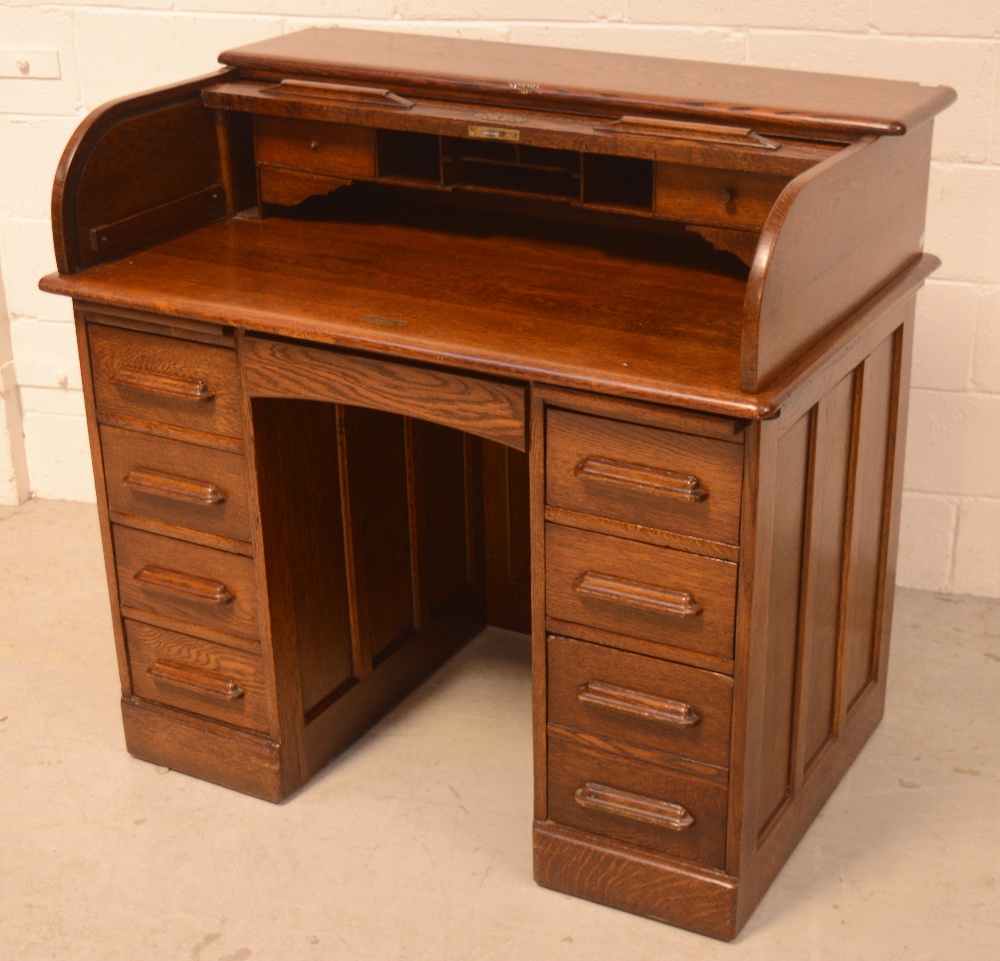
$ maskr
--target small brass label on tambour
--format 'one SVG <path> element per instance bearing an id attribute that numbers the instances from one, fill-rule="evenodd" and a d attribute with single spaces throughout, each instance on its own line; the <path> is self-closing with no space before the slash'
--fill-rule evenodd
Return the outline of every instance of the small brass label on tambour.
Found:
<path id="1" fill-rule="evenodd" d="M 518 82 L 508 82 L 508 86 L 519 93 L 528 94 L 540 89 L 540 83 Z"/>
<path id="2" fill-rule="evenodd" d="M 374 315 L 365 315 L 360 318 L 363 322 L 384 327 L 397 328 L 405 327 L 408 322 L 404 320 L 401 320 Z"/>
<path id="3" fill-rule="evenodd" d="M 468 125 L 468 136 L 471 138 L 514 142 L 519 141 L 520 135 L 520 130 L 511 128 L 482 125 Z"/>

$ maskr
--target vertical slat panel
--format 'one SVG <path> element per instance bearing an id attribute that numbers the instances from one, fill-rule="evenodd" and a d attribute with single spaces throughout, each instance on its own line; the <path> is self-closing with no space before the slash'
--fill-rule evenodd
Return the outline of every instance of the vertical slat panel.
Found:
<path id="1" fill-rule="evenodd" d="M 359 628 L 375 663 L 386 649 L 413 629 L 413 604 L 405 440 L 402 416 L 360 408 L 346 407 L 343 416 L 350 512 L 351 535 Z"/>
<path id="2" fill-rule="evenodd" d="M 256 465 L 268 583 L 272 643 L 275 648 L 295 648 L 304 715 L 354 675 L 337 462 L 336 411 L 334 405 L 297 401 L 269 400 L 253 404 L 253 423 L 257 454 Z"/>
<path id="3" fill-rule="evenodd" d="M 795 686 L 807 484 L 812 416 L 806 415 L 785 432 L 778 442 L 777 452 L 774 533 L 768 608 L 768 624 L 763 683 L 764 687 L 762 729 L 764 744 L 760 757 L 760 778 L 758 788 L 758 832 L 765 830 L 790 793 L 793 756 Z"/>
<path id="4" fill-rule="evenodd" d="M 854 377 L 852 373 L 821 400 L 815 412 L 812 448 L 811 490 L 806 551 L 806 571 L 804 589 L 799 705 L 799 772 L 803 775 L 834 730 L 834 717 L 841 578 L 844 546 L 844 529 L 853 419 Z"/>
<path id="5" fill-rule="evenodd" d="M 883 511 L 887 471 L 891 400 L 895 362 L 894 338 L 888 338 L 865 362 L 860 377 L 856 427 L 856 453 L 855 474 L 851 490 L 849 550 L 845 574 L 839 705 L 842 720 L 872 677 L 883 533 Z"/>

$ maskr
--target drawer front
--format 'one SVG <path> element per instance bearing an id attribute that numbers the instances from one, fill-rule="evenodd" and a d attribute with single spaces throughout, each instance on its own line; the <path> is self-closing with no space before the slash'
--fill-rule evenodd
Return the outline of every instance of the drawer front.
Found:
<path id="1" fill-rule="evenodd" d="M 251 537 L 244 458 L 242 454 L 213 449 L 105 425 L 99 429 L 110 510 L 161 521 L 180 527 L 249 542 Z"/>
<path id="2" fill-rule="evenodd" d="M 90 324 L 88 328 L 97 412 L 135 418 L 242 440 L 241 407 L 236 357 L 233 350 L 155 335 Z"/>
<path id="3" fill-rule="evenodd" d="M 269 727 L 261 658 L 251 653 L 135 621 L 125 620 L 125 633 L 135 695 L 149 700 L 256 731 L 267 733 Z"/>
<path id="4" fill-rule="evenodd" d="M 546 503 L 556 507 L 734 545 L 738 543 L 742 477 L 743 445 L 553 409 L 547 415 Z"/>
<path id="5" fill-rule="evenodd" d="M 295 168 L 313 173 L 344 177 L 375 177 L 374 135 L 372 129 L 353 125 L 291 119 L 258 115 L 254 118 L 257 162 Z"/>
<path id="6" fill-rule="evenodd" d="M 727 659 L 733 657 L 736 583 L 736 564 L 725 561 L 550 524 L 546 525 L 546 613 L 554 618 Z"/>
<path id="7" fill-rule="evenodd" d="M 112 527 L 120 596 L 122 605 L 251 638 L 259 637 L 253 559 L 117 525 Z"/>
<path id="8" fill-rule="evenodd" d="M 658 215 L 690 223 L 756 229 L 762 228 L 777 198 L 788 182 L 788 177 L 750 173 L 743 171 L 693 167 L 680 164 L 656 163 L 655 210 Z"/>
<path id="9" fill-rule="evenodd" d="M 722 785 L 679 774 L 657 764 L 572 739 L 550 730 L 548 740 L 548 817 L 552 821 L 715 868 L 725 869 L 727 789 Z"/>
<path id="10" fill-rule="evenodd" d="M 729 756 L 732 680 L 724 675 L 552 635 L 548 640 L 548 718 L 551 723 L 686 757 L 720 767 L 728 767 Z"/>

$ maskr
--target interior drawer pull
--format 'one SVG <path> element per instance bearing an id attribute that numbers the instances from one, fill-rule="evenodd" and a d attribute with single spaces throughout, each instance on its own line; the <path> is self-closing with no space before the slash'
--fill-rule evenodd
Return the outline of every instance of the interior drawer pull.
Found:
<path id="1" fill-rule="evenodd" d="M 413 102 L 397 95 L 388 89 L 320 81 L 313 81 L 290 79 L 285 79 L 269 89 L 269 93 L 281 95 L 291 95 L 308 98 L 333 100 L 345 102 L 387 106 L 402 109 L 409 109 L 415 106 Z"/>
<path id="2" fill-rule="evenodd" d="M 129 472 L 122 481 L 125 485 L 136 490 L 179 501 L 204 506 L 214 506 L 225 502 L 225 496 L 218 486 L 210 482 L 190 479 L 147 468 L 137 467 Z"/>
<path id="3" fill-rule="evenodd" d="M 139 369 L 123 368 L 113 376 L 111 382 L 116 386 L 199 402 L 211 401 L 215 395 L 209 386 L 202 380 L 189 380 L 168 375 Z"/>
<path id="4" fill-rule="evenodd" d="M 580 701 L 648 719 L 685 727 L 696 726 L 702 720 L 692 706 L 683 702 L 627 688 L 601 681 L 590 681 L 578 687 L 577 696 Z"/>
<path id="5" fill-rule="evenodd" d="M 576 476 L 650 489 L 679 497 L 692 502 L 701 502 L 708 498 L 708 493 L 703 487 L 697 477 L 672 471 L 634 464 L 598 457 L 588 456 L 573 468 Z"/>
<path id="6" fill-rule="evenodd" d="M 633 581 L 587 570 L 574 581 L 573 590 L 578 594 L 612 602 L 645 608 L 680 617 L 692 617 L 700 614 L 703 609 L 689 592 L 673 590 L 656 585 Z"/>
<path id="7" fill-rule="evenodd" d="M 599 132 L 627 132 L 642 135 L 709 143 L 715 143 L 769 150 L 779 150 L 782 144 L 764 137 L 749 128 L 692 121 L 685 121 L 663 118 L 625 115 L 605 128 L 594 128 Z"/>
<path id="8" fill-rule="evenodd" d="M 681 805 L 636 794 L 600 784 L 589 782 L 575 792 L 576 801 L 583 807 L 648 823 L 675 831 L 688 830 L 695 822 L 694 817 Z"/>
<path id="9" fill-rule="evenodd" d="M 228 678 L 213 671 L 190 664 L 168 660 L 154 662 L 147 670 L 147 674 L 158 681 L 193 690 L 199 693 L 230 701 L 238 700 L 244 696 L 244 692 L 235 679 Z"/>
<path id="10" fill-rule="evenodd" d="M 136 573 L 133 578 L 144 586 L 214 604 L 228 604 L 234 600 L 234 596 L 223 583 L 185 573 L 173 571 L 153 566 L 147 566 Z"/>

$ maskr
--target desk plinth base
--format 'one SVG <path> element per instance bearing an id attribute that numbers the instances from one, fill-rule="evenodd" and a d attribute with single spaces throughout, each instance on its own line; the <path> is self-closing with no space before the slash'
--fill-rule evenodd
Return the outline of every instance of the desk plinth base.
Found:
<path id="1" fill-rule="evenodd" d="M 722 873 L 688 867 L 642 850 L 546 821 L 534 821 L 534 878 L 539 885 L 727 941 L 732 940 L 738 932 L 736 917 L 737 880 Z"/>

